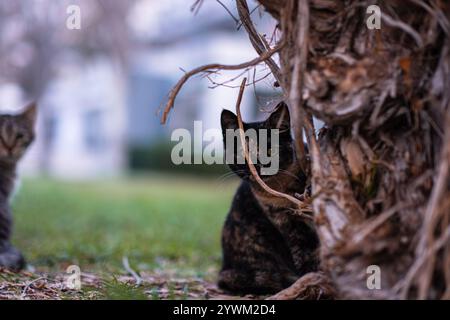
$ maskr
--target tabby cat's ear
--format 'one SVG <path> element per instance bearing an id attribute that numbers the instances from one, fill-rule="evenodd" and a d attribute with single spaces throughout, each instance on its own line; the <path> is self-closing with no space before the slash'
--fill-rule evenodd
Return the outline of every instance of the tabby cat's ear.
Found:
<path id="1" fill-rule="evenodd" d="M 26 106 L 24 110 L 20 116 L 25 120 L 30 127 L 33 127 L 36 121 L 37 113 L 37 106 L 36 102 L 33 102 Z"/>
<path id="2" fill-rule="evenodd" d="M 267 121 L 269 124 L 270 128 L 277 129 L 281 131 L 288 130 L 290 129 L 290 117 L 288 107 L 284 102 L 282 102 L 277 105 L 276 109 L 270 116 Z"/>
<path id="3" fill-rule="evenodd" d="M 227 129 L 231 129 L 235 130 L 239 128 L 238 123 L 237 116 L 232 112 L 228 110 L 224 109 L 221 114 L 221 121 L 222 131 L 224 131 Z"/>

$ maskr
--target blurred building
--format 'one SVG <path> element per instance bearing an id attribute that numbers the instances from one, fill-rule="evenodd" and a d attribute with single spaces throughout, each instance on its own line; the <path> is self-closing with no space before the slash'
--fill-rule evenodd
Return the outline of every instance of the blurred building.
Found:
<path id="1" fill-rule="evenodd" d="M 204 129 L 220 127 L 220 113 L 223 108 L 234 109 L 237 91 L 238 80 L 213 89 L 207 88 L 217 83 L 223 83 L 240 73 L 212 74 L 210 80 L 204 77 L 195 77 L 186 84 L 177 100 L 168 125 L 161 126 L 158 112 L 171 88 L 185 71 L 207 63 L 218 62 L 229 64 L 238 63 L 252 59 L 256 56 L 244 30 L 237 31 L 236 23 L 216 1 L 205 0 L 198 14 L 194 15 L 184 0 L 159 1 L 151 0 L 139 0 L 125 5 L 121 2 L 105 2 L 118 5 L 109 9 L 117 11 L 117 15 L 112 14 L 112 28 L 127 30 L 110 35 L 98 32 L 102 41 L 110 36 L 119 37 L 104 45 L 91 36 L 105 25 L 106 13 L 102 12 L 96 23 L 91 22 L 83 37 L 77 35 L 75 31 L 63 34 L 60 39 L 53 44 L 58 53 L 49 63 L 56 71 L 46 80 L 46 85 L 39 99 L 41 114 L 39 119 L 37 140 L 21 165 L 26 174 L 46 173 L 63 178 L 84 178 L 123 174 L 128 168 L 128 157 L 131 148 L 147 148 L 160 143 L 170 143 L 170 132 L 176 128 L 192 128 L 194 120 L 202 120 Z M 2 106 L 10 105 L 18 107 L 33 96 L 0 73 L 0 102 Z M 249 87 L 243 103 L 244 117 L 248 120 L 256 118 L 255 106 L 262 106 Z M 271 88 L 272 79 L 268 78 L 258 84 L 258 91 L 268 95 L 274 94 Z M 95 12 L 94 1 L 80 1 L 82 14 Z M 273 28 L 272 21 L 261 21 L 262 27 Z M 266 71 L 263 66 L 258 72 L 258 78 Z M 234 1 L 228 1 L 227 5 L 234 9 Z M 123 13 L 119 26 L 113 24 L 117 21 Z M 71 38 L 81 38 L 78 43 Z M 0 48 L 7 45 L 2 41 Z"/>

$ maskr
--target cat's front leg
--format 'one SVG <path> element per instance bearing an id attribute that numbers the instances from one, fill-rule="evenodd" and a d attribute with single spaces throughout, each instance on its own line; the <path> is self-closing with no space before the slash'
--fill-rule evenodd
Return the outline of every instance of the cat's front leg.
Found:
<path id="1" fill-rule="evenodd" d="M 319 268 L 319 254 L 318 250 L 319 246 L 319 240 L 314 228 L 304 221 L 302 217 L 294 215 L 290 211 L 284 210 L 267 210 L 268 217 L 282 235 L 288 247 L 293 259 L 297 272 L 301 275 L 311 272 L 316 272 Z"/>
<path id="2" fill-rule="evenodd" d="M 319 270 L 320 261 L 319 256 L 319 240 L 314 228 L 296 217 L 291 222 L 291 232 L 285 236 L 290 250 L 294 260 L 294 263 L 299 273 L 303 275 L 310 272 L 315 272 Z"/>
<path id="3" fill-rule="evenodd" d="M 18 271 L 24 268 L 26 264 L 25 260 L 23 256 L 20 251 L 19 251 L 11 245 L 10 241 L 12 225 L 12 220 L 10 212 L 9 206 L 5 204 L 0 205 L 0 268 L 6 268 L 14 271 Z"/>

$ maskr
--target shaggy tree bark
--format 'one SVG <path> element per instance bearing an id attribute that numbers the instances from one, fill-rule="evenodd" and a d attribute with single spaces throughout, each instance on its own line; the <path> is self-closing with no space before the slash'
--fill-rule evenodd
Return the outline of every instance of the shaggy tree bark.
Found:
<path id="1" fill-rule="evenodd" d="M 282 90 L 289 106 L 299 165 L 309 174 L 313 197 L 300 200 L 299 211 L 313 208 L 314 221 L 321 241 L 320 251 L 322 271 L 304 276 L 290 288 L 277 294 L 273 299 L 294 298 L 390 298 L 450 299 L 450 85 L 450 3 L 440 0 L 402 0 L 380 1 L 338 0 L 257 0 L 277 21 L 281 39 L 274 45 L 258 32 L 253 24 L 246 0 L 235 0 L 239 16 L 259 57 L 249 62 L 231 66 L 213 64 L 197 68 L 185 74 L 171 92 L 162 117 L 164 123 L 183 84 L 193 75 L 204 72 L 242 69 L 263 62 L 267 64 Z M 381 10 L 381 30 L 371 30 L 366 26 L 367 7 L 376 3 Z M 370 273 L 380 271 L 381 288 L 372 290 Z M 313 127 L 313 116 L 323 121 L 325 125 L 318 134 Z M 304 148 L 303 135 L 307 138 L 309 148 Z M 273 56 L 279 53 L 279 64 Z"/>
<path id="2" fill-rule="evenodd" d="M 302 132 L 306 133 L 310 149 L 309 162 L 305 165 L 310 169 L 313 194 L 312 201 L 315 221 L 321 241 L 322 268 L 328 279 L 323 281 L 325 290 L 329 290 L 330 280 L 334 285 L 338 298 L 410 298 L 431 299 L 450 298 L 450 182 L 449 173 L 450 151 L 450 3 L 437 0 L 379 1 L 287 0 L 258 0 L 278 22 L 284 44 L 280 51 L 280 82 L 289 105 L 298 148 L 297 153 L 302 155 Z M 274 298 L 316 298 L 318 290 L 305 290 L 309 286 L 321 287 L 320 278 L 307 275 L 291 288 L 279 294 Z M 366 8 L 375 3 L 381 8 L 382 25 L 380 30 L 369 30 L 366 25 Z M 370 290 L 367 286 L 367 268 L 372 265 L 379 266 L 381 273 L 381 290 Z M 325 127 L 316 136 L 311 120 L 312 115 L 324 121 Z M 236 0 L 238 7 L 244 1 Z M 308 283 L 310 277 L 315 283 Z"/>

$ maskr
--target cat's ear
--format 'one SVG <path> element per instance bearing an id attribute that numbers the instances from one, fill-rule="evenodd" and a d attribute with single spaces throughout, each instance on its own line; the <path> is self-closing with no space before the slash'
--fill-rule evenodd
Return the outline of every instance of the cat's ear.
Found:
<path id="1" fill-rule="evenodd" d="M 33 102 L 26 106 L 24 110 L 20 116 L 25 120 L 30 127 L 33 127 L 36 121 L 37 113 L 37 103 L 35 102 Z"/>
<path id="2" fill-rule="evenodd" d="M 221 114 L 221 122 L 222 130 L 223 132 L 228 129 L 232 129 L 235 130 L 239 128 L 237 117 L 234 113 L 228 110 L 224 109 Z"/>
<path id="3" fill-rule="evenodd" d="M 274 129 L 278 129 L 281 131 L 289 130 L 290 128 L 290 117 L 288 107 L 284 102 L 280 102 L 277 106 L 275 110 L 270 116 L 267 121 L 269 125 L 269 127 Z"/>

